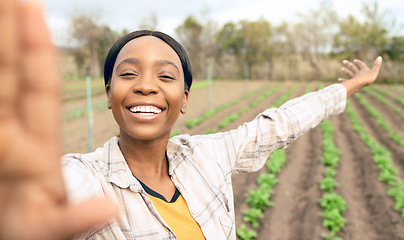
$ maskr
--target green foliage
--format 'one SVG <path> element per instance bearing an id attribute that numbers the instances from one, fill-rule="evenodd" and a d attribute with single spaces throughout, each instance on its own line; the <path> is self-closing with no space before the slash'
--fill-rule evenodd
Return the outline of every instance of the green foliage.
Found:
<path id="1" fill-rule="evenodd" d="M 386 149 L 381 146 L 368 135 L 366 133 L 363 127 L 361 122 L 353 110 L 350 106 L 348 101 L 347 108 L 347 112 L 354 126 L 354 130 L 358 132 L 362 140 L 371 150 L 373 156 L 373 160 L 380 170 L 378 179 L 386 183 L 390 188 L 387 193 L 394 199 L 395 203 L 395 209 L 401 212 L 404 219 L 404 185 L 401 179 L 399 179 L 398 170 L 393 166 L 390 152 Z"/>
<path id="2" fill-rule="evenodd" d="M 345 218 L 341 215 L 341 211 L 340 213 L 337 209 L 334 209 L 330 210 L 324 210 L 320 213 L 324 217 L 323 226 L 329 228 L 331 233 L 335 233 L 334 234 L 338 232 L 345 226 L 346 222 Z"/>
<path id="3" fill-rule="evenodd" d="M 374 117 L 378 125 L 387 132 L 392 140 L 401 146 L 404 146 L 404 140 L 402 136 L 398 133 L 392 130 L 391 130 L 390 126 L 385 120 L 383 116 L 372 106 L 366 100 L 361 94 L 357 93 L 355 96 L 357 97 L 361 105 L 365 107 L 368 111 L 370 115 Z"/>
<path id="4" fill-rule="evenodd" d="M 370 95 L 374 97 L 381 102 L 398 114 L 402 117 L 404 117 L 404 111 L 399 107 L 384 96 L 378 93 L 373 89 L 375 88 L 364 88 L 363 91 L 370 94 Z M 399 100 L 402 98 L 395 98 Z M 386 94 L 384 95 L 389 95 L 390 97 L 390 94 Z"/>
<path id="5" fill-rule="evenodd" d="M 190 129 L 200 124 L 205 120 L 212 117 L 212 116 L 230 106 L 234 105 L 256 93 L 259 89 L 258 90 L 250 92 L 246 94 L 245 94 L 241 97 L 236 99 L 231 102 L 225 103 L 214 109 L 211 109 L 204 113 L 202 117 L 199 117 L 191 119 L 186 120 L 186 127 Z M 228 118 L 230 119 L 226 119 L 219 123 L 219 128 L 223 128 L 225 127 L 233 121 L 234 121 L 239 117 L 233 116 L 232 116 Z M 238 111 L 238 114 L 242 114 L 239 112 L 248 110 L 248 107 L 246 107 L 241 110 Z M 268 88 L 268 85 L 263 86 Z"/>
<path id="6" fill-rule="evenodd" d="M 283 149 L 278 149 L 273 152 L 270 157 L 266 164 L 267 168 L 269 172 L 275 174 L 280 172 L 284 165 L 286 161 L 286 157 L 285 153 Z"/>
<path id="7" fill-rule="evenodd" d="M 327 177 L 334 177 L 336 174 L 336 172 L 334 168 L 328 167 L 324 170 L 324 176 Z"/>
<path id="8" fill-rule="evenodd" d="M 242 240 L 251 240 L 257 238 L 257 233 L 255 231 L 248 228 L 243 224 L 238 228 L 236 233 L 238 237 Z"/>
<path id="9" fill-rule="evenodd" d="M 325 193 L 322 197 L 319 202 L 320 206 L 325 210 L 330 211 L 335 209 L 339 211 L 339 212 L 343 212 L 346 211 L 347 208 L 345 200 L 340 196 L 338 194 L 331 192 L 333 193 Z"/>
<path id="10" fill-rule="evenodd" d="M 211 129 L 207 129 L 204 133 L 205 134 L 213 134 L 217 132 L 215 130 L 210 128 Z"/>
<path id="11" fill-rule="evenodd" d="M 176 136 L 180 134 L 181 134 L 180 130 L 173 130 L 172 132 L 171 130 L 170 137 L 170 138 L 174 136 Z"/>
<path id="12" fill-rule="evenodd" d="M 321 189 L 326 192 L 319 201 L 319 203 L 322 208 L 323 226 L 328 228 L 331 232 L 321 235 L 326 239 L 341 239 L 335 235 L 340 232 L 345 225 L 346 221 L 342 214 L 346 209 L 346 204 L 342 197 L 334 192 L 335 187 L 339 185 L 337 181 L 334 179 L 339 160 L 340 150 L 334 145 L 333 138 L 334 130 L 330 120 L 326 120 L 321 125 L 324 138 L 323 143 L 323 151 L 322 163 L 327 167 L 324 171 L 324 177 L 319 184 Z"/>
<path id="13" fill-rule="evenodd" d="M 295 92 L 298 87 L 299 86 L 295 84 L 295 85 L 284 94 L 276 101 L 270 106 L 273 107 L 278 107 L 284 102 L 291 96 L 293 92 Z"/>
<path id="14" fill-rule="evenodd" d="M 280 180 L 276 178 L 275 174 L 270 174 L 271 173 L 267 174 L 260 174 L 260 175 L 257 179 L 258 185 L 259 183 L 260 188 L 268 189 L 272 189 L 279 181 Z"/>
<path id="15" fill-rule="evenodd" d="M 200 124 L 203 120 L 203 118 L 199 117 L 200 118 L 188 119 L 187 119 L 185 123 L 186 123 L 187 128 L 193 128 L 195 126 Z"/>
<path id="16" fill-rule="evenodd" d="M 254 107 L 260 102 L 266 98 L 271 94 L 279 90 L 282 86 L 283 85 L 279 85 L 278 87 L 271 89 L 265 92 L 258 97 L 252 102 L 247 106 L 242 107 L 238 112 L 231 115 L 222 120 L 218 125 L 219 129 L 223 129 L 236 120 L 245 112 L 250 108 L 248 107 Z"/>
<path id="17" fill-rule="evenodd" d="M 364 21 L 360 21 L 352 15 L 348 15 L 347 19 L 340 21 L 339 27 L 340 31 L 334 35 L 334 48 L 335 54 L 341 57 L 341 59 L 351 59 L 355 57 L 364 58 L 366 54 L 373 51 L 380 55 L 382 49 L 386 49 L 388 45 L 388 31 L 387 26 L 393 23 L 388 23 L 379 8 L 377 2 L 372 2 L 371 4 L 365 5 L 363 9 L 364 17 Z"/>
<path id="18" fill-rule="evenodd" d="M 85 114 L 85 110 L 80 108 L 76 108 L 71 110 L 66 114 L 65 115 L 63 119 L 67 122 L 70 121 L 74 119 L 83 117 Z"/>
<path id="19" fill-rule="evenodd" d="M 328 227 L 332 236 L 333 236 L 341 230 L 341 228 L 345 226 L 346 221 L 342 214 L 347 209 L 346 204 L 342 197 L 335 193 L 327 193 L 320 199 L 319 203 L 322 208 L 321 214 L 324 218 L 323 222 L 323 226 Z"/>
<path id="20" fill-rule="evenodd" d="M 324 191 L 329 192 L 333 191 L 335 187 L 339 186 L 338 182 L 332 177 L 325 177 L 324 179 L 320 181 L 320 189 Z"/>
<path id="21" fill-rule="evenodd" d="M 259 218 L 263 218 L 262 210 L 257 208 L 251 208 L 249 209 L 244 211 L 244 214 L 243 221 L 251 223 L 252 227 L 256 228 L 259 226 L 259 222 L 258 220 Z"/>
<path id="22" fill-rule="evenodd" d="M 256 209 L 263 211 L 269 206 L 273 207 L 274 203 L 269 200 L 271 195 L 274 191 L 271 189 L 263 188 L 259 188 L 256 190 L 252 190 L 248 193 L 245 201 L 251 208 Z"/>

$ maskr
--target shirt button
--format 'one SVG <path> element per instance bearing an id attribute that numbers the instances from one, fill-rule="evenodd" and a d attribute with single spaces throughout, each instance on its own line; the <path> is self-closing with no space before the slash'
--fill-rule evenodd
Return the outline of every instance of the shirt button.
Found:
<path id="1" fill-rule="evenodd" d="M 193 209 L 192 208 L 191 213 L 192 215 L 196 215 L 197 214 L 197 210 Z"/>

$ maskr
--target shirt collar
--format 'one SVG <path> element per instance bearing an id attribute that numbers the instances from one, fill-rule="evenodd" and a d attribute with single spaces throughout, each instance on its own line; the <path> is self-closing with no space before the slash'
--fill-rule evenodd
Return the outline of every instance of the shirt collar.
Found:
<path id="1" fill-rule="evenodd" d="M 178 136 L 172 137 L 169 141 L 167 145 L 166 152 L 168 158 L 169 166 L 169 174 L 170 176 L 174 175 L 177 166 L 179 166 L 180 162 L 184 160 L 184 151 L 185 149 L 188 145 L 188 141 L 189 135 L 180 135 Z"/>
<path id="2" fill-rule="evenodd" d="M 104 146 L 104 150 L 105 148 L 104 154 L 105 154 L 104 158 L 106 162 L 109 173 L 108 181 L 116 185 L 121 188 L 130 188 L 134 191 L 140 191 L 142 188 L 140 184 L 132 174 L 119 147 L 118 142 L 118 137 L 112 137 Z"/>
<path id="3" fill-rule="evenodd" d="M 119 147 L 118 142 L 118 137 L 112 137 L 108 142 L 104 144 L 104 159 L 105 159 L 109 174 L 108 181 L 112 183 L 121 188 L 129 188 L 136 192 L 141 191 L 142 188 L 138 180 L 133 176 Z M 185 145 L 188 145 L 188 135 L 182 135 L 182 137 L 177 136 L 169 140 L 167 145 L 166 152 L 168 158 L 169 170 L 169 175 L 174 175 L 176 167 L 182 159 L 181 156 L 183 152 Z"/>

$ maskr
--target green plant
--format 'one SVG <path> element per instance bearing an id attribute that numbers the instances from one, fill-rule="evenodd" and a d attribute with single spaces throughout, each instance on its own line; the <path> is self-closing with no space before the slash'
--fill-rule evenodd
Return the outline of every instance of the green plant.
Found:
<path id="1" fill-rule="evenodd" d="M 278 149 L 273 152 L 270 157 L 266 164 L 267 168 L 270 173 L 279 173 L 283 167 L 286 161 L 286 157 L 285 153 L 283 149 Z"/>
<path id="2" fill-rule="evenodd" d="M 334 188 L 338 186 L 339 185 L 337 181 L 332 177 L 326 177 L 321 181 L 320 182 L 320 189 L 324 190 L 322 191 L 330 192 L 334 190 Z"/>
<path id="3" fill-rule="evenodd" d="M 262 175 L 261 173 L 257 179 L 257 183 L 259 184 L 260 188 L 267 189 L 269 190 L 273 188 L 279 181 L 274 174 L 268 173 L 270 174 L 265 174 L 263 173 Z"/>
<path id="4" fill-rule="evenodd" d="M 255 231 L 248 228 L 243 224 L 238 228 L 236 233 L 238 237 L 242 240 L 249 240 L 257 238 L 257 233 Z"/>
<path id="5" fill-rule="evenodd" d="M 324 176 L 327 177 L 334 177 L 336 174 L 336 172 L 334 168 L 328 167 L 324 170 Z"/>
<path id="6" fill-rule="evenodd" d="M 210 128 L 208 129 L 203 133 L 206 134 L 213 134 L 217 132 L 213 129 Z"/>
<path id="7" fill-rule="evenodd" d="M 345 226 L 346 222 L 345 218 L 341 215 L 341 212 L 336 209 L 331 209 L 333 210 L 323 210 L 321 213 L 321 214 L 324 218 L 323 225 L 324 227 L 328 227 L 330 230 L 330 232 L 335 234 L 341 230 L 341 228 Z"/>
<path id="8" fill-rule="evenodd" d="M 244 214 L 243 221 L 248 222 L 250 222 L 252 227 L 256 228 L 259 226 L 259 222 L 258 220 L 259 218 L 263 218 L 262 210 L 257 208 L 251 208 L 249 209 L 244 211 Z"/>
<path id="9" fill-rule="evenodd" d="M 267 207 L 272 206 L 273 208 L 274 204 L 274 203 L 269 200 L 272 193 L 273 193 L 273 189 L 259 188 L 256 190 L 251 190 L 247 195 L 245 202 L 253 209 L 258 209 L 262 211 L 264 211 Z"/>

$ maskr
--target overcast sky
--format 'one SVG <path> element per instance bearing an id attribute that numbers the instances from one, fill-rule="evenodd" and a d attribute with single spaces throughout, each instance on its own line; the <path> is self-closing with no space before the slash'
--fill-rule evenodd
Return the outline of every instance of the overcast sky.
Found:
<path id="1" fill-rule="evenodd" d="M 45 8 L 45 13 L 47 21 L 56 42 L 66 42 L 68 28 L 70 19 L 74 16 L 82 13 L 91 14 L 102 23 L 107 24 L 115 30 L 119 31 L 123 29 L 134 30 L 138 28 L 139 24 L 153 13 L 158 17 L 158 29 L 169 34 L 174 34 L 174 29 L 182 23 L 187 16 L 192 15 L 200 17 L 202 12 L 208 13 L 208 17 L 212 19 L 219 24 L 219 26 L 229 21 L 237 21 L 243 19 L 256 20 L 260 17 L 263 17 L 272 24 L 276 25 L 284 21 L 292 21 L 296 20 L 296 13 L 307 13 L 312 9 L 318 9 L 321 0 L 277 0 L 279 1 L 269 0 L 173 0 L 169 1 L 165 0 L 70 0 L 66 1 L 44 0 L 40 0 Z M 379 7 L 383 11 L 388 11 L 392 17 L 396 18 L 396 31 L 404 35 L 404 0 L 378 0 Z M 364 3 L 373 2 L 369 0 L 333 0 L 333 7 L 341 18 L 349 14 L 360 18 L 363 1 Z"/>

